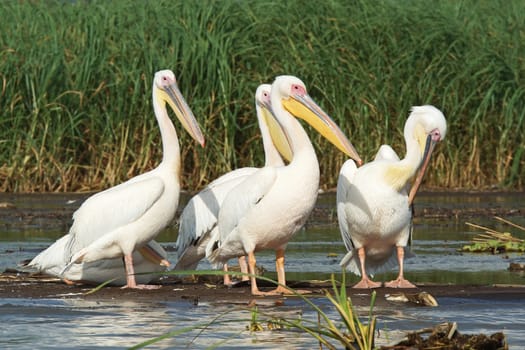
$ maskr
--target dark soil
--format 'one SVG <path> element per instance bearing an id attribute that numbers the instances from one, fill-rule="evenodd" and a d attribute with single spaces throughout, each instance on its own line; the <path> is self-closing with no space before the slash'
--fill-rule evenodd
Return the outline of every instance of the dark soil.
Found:
<path id="1" fill-rule="evenodd" d="M 13 270 L 8 270 L 0 274 L 0 298 L 74 298 L 97 299 L 116 299 L 142 301 L 176 301 L 185 300 L 196 304 L 200 301 L 218 301 L 249 304 L 261 300 L 280 300 L 291 296 L 277 296 L 255 297 L 251 295 L 249 284 L 241 283 L 232 288 L 228 288 L 217 282 L 217 276 L 199 276 L 197 281 L 184 280 L 169 276 L 158 283 L 160 288 L 152 290 L 142 290 L 124 289 L 112 286 L 106 286 L 94 292 L 90 293 L 96 286 L 79 284 L 73 285 L 66 284 L 56 278 L 40 275 L 33 275 Z M 472 298 L 494 300 L 525 299 L 525 285 L 450 285 L 420 284 L 416 290 L 410 289 L 401 289 L 381 288 L 375 289 L 377 294 L 376 305 L 380 306 L 391 302 L 385 299 L 385 295 L 401 292 L 414 293 L 425 291 L 436 298 L 443 297 L 449 297 Z M 308 290 L 313 297 L 323 295 L 325 290 L 331 291 L 331 281 L 292 281 L 287 284 L 294 289 Z M 371 291 L 348 289 L 348 294 L 355 305 L 369 305 Z M 268 282 L 259 281 L 262 290 L 270 290 L 276 287 Z"/>

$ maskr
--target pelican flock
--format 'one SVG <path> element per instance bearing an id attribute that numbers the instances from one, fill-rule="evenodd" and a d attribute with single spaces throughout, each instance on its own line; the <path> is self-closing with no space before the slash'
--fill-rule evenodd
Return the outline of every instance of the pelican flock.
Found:
<path id="1" fill-rule="evenodd" d="M 357 275 L 361 275 L 361 279 L 353 288 L 379 288 L 382 284 L 371 280 L 368 275 L 394 265 L 397 259 L 399 270 L 398 279 L 385 283 L 385 287 L 400 288 L 414 288 L 413 284 L 404 278 L 403 267 L 405 255 L 410 254 L 407 245 L 411 239 L 411 224 L 412 214 L 411 205 L 422 179 L 436 143 L 445 138 L 447 126 L 445 118 L 441 111 L 430 105 L 413 107 L 405 124 L 404 135 L 406 146 L 406 156 L 401 160 L 390 146 L 383 145 L 373 161 L 358 168 L 352 160 L 346 161 L 341 168 L 337 186 L 337 211 L 340 230 L 343 240 L 348 252 L 342 260 L 341 265 Z M 418 172 L 409 194 L 408 189 L 410 180 Z"/>
<path id="2" fill-rule="evenodd" d="M 237 169 L 221 176 L 209 184 L 189 201 L 181 214 L 179 232 L 176 244 L 178 260 L 173 270 L 194 270 L 205 255 L 214 266 L 222 266 L 227 272 L 227 261 L 238 257 L 242 272 L 250 272 L 251 294 L 256 295 L 270 295 L 287 293 L 284 260 L 286 246 L 295 233 L 303 226 L 315 205 L 319 187 L 319 163 L 310 139 L 297 118 L 304 120 L 350 158 L 343 164 L 338 179 L 336 205 L 341 236 L 348 251 L 340 265 L 362 278 L 353 288 L 375 288 L 383 285 L 368 276 L 397 264 L 400 272 L 395 280 L 385 283 L 386 287 L 409 288 L 416 287 L 404 277 L 403 260 L 411 254 L 408 248 L 411 238 L 412 203 L 420 185 L 435 145 L 445 137 L 447 127 L 445 117 L 437 108 L 428 105 L 413 107 L 404 127 L 406 154 L 402 160 L 389 145 L 381 146 L 373 161 L 364 165 L 356 150 L 337 125 L 310 97 L 303 82 L 297 76 L 277 76 L 273 84 L 260 84 L 255 95 L 255 105 L 264 148 L 265 163 L 262 168 L 248 167 Z M 163 159 L 157 168 L 89 197 L 73 215 L 73 223 L 68 233 L 38 255 L 26 266 L 30 269 L 60 277 L 66 281 L 100 283 L 110 280 L 127 288 L 150 289 L 158 286 L 147 285 L 156 274 L 170 266 L 166 252 L 154 239 L 174 218 L 179 201 L 181 160 L 178 137 L 166 107 L 167 103 L 193 139 L 204 146 L 204 137 L 193 114 L 179 90 L 173 71 L 163 70 L 155 73 L 152 95 L 154 110 L 162 137 Z M 278 287 L 265 293 L 257 288 L 255 252 L 266 249 L 275 250 Z M 232 281 L 225 275 L 225 285 Z M 416 178 L 410 188 L 410 180 Z"/>
<path id="3" fill-rule="evenodd" d="M 221 176 L 209 184 L 201 191 L 190 199 L 181 214 L 179 230 L 176 245 L 178 260 L 173 270 L 194 270 L 201 259 L 205 257 L 206 251 L 211 252 L 212 246 L 208 242 L 214 242 L 218 236 L 218 230 L 217 221 L 220 208 L 228 192 L 259 169 L 254 167 L 245 167 L 236 169 Z M 265 158 L 265 167 L 275 167 L 284 165 L 283 157 L 290 162 L 292 155 L 291 150 L 285 135 L 272 114 L 270 103 L 270 94 L 271 84 L 261 84 L 257 89 L 255 95 L 255 103 L 258 122 L 262 138 Z M 242 272 L 248 272 L 244 256 L 239 261 Z M 228 285 L 232 282 L 228 275 L 224 275 L 224 283 Z M 224 264 L 225 272 L 228 264 Z"/>
<path id="4" fill-rule="evenodd" d="M 126 288 L 148 289 L 156 287 L 145 284 L 137 284 L 135 273 L 156 270 L 156 265 L 169 265 L 164 250 L 152 239 L 174 219 L 178 204 L 180 189 L 180 172 L 181 164 L 179 142 L 175 128 L 167 112 L 166 103 L 170 106 L 188 133 L 204 147 L 204 137 L 193 114 L 178 88 L 174 74 L 169 70 L 163 70 L 156 73 L 154 78 L 152 96 L 155 115 L 160 129 L 163 149 L 163 159 L 155 169 L 135 177 L 119 185 L 98 193 L 88 198 L 73 215 L 73 223 L 68 234 L 60 239 L 32 260 L 27 266 L 43 272 L 57 275 L 66 279 L 99 282 L 106 281 L 109 273 L 112 278 L 125 276 Z M 121 260 L 124 256 L 124 267 Z M 145 278 L 139 274 L 138 278 Z"/>
<path id="5" fill-rule="evenodd" d="M 271 87 L 271 104 L 274 115 L 285 132 L 292 151 L 292 159 L 287 165 L 267 166 L 250 175 L 228 193 L 221 207 L 218 220 L 219 232 L 219 240 L 213 243 L 213 250 L 208 258 L 214 264 L 226 263 L 229 259 L 247 255 L 251 284 L 252 295 L 280 294 L 289 292 L 285 285 L 284 253 L 288 242 L 292 237 L 305 223 L 315 204 L 319 187 L 319 165 L 314 149 L 308 136 L 296 117 L 304 119 L 343 152 L 361 164 L 360 158 L 352 145 L 333 121 L 310 97 L 303 82 L 294 76 L 278 76 Z M 268 292 L 259 291 L 255 276 L 255 252 L 264 249 L 272 249 L 276 251 L 276 268 L 279 285 L 275 290 Z"/>

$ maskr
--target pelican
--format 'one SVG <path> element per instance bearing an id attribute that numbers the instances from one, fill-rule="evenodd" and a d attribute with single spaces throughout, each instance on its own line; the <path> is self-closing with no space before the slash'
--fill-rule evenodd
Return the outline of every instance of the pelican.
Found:
<path id="1" fill-rule="evenodd" d="M 219 212 L 219 241 L 214 243 L 214 249 L 208 258 L 212 263 L 219 265 L 231 258 L 247 255 L 251 284 L 251 294 L 261 295 L 289 293 L 285 286 L 284 253 L 288 242 L 292 237 L 304 224 L 315 205 L 319 186 L 319 165 L 314 149 L 306 132 L 295 117 L 304 119 L 342 151 L 360 163 L 361 160 L 354 148 L 339 128 L 325 112 L 317 105 L 307 93 L 304 83 L 298 78 L 291 76 L 278 76 L 271 87 L 271 106 L 276 118 L 285 132 L 292 151 L 292 160 L 285 166 L 273 166 L 264 167 L 248 177 L 228 193 Z M 256 261 L 254 252 L 263 249 L 274 249 L 276 253 L 276 268 L 279 285 L 275 290 L 268 292 L 259 291 L 255 277 L 255 267 Z"/>
<path id="2" fill-rule="evenodd" d="M 156 73 L 154 78 L 152 95 L 154 110 L 161 134 L 163 149 L 163 157 L 161 163 L 155 169 L 135 177 L 119 185 L 89 197 L 73 215 L 73 223 L 69 232 L 69 238 L 63 246 L 67 264 L 62 271 L 63 275 L 77 264 L 86 264 L 101 260 L 124 257 L 126 280 L 125 288 L 147 289 L 156 288 L 153 286 L 136 283 L 133 252 L 145 246 L 163 229 L 171 222 L 174 217 L 178 204 L 180 188 L 180 152 L 177 134 L 173 124 L 168 115 L 166 103 L 171 107 L 187 132 L 204 147 L 204 137 L 191 111 L 178 88 L 174 74 L 169 70 L 163 70 Z"/>
<path id="3" fill-rule="evenodd" d="M 122 285 L 126 283 L 126 276 L 124 266 L 121 258 L 105 259 L 88 263 L 76 264 L 72 265 L 68 270 L 61 274 L 67 263 L 65 253 L 66 247 L 72 235 L 68 233 L 59 239 L 50 246 L 40 253 L 27 264 L 23 265 L 22 269 L 54 276 L 61 278 L 68 284 L 78 283 L 97 284 L 110 281 L 110 285 Z M 136 281 L 141 284 L 145 284 L 150 282 L 169 266 L 166 252 L 156 241 L 152 240 L 143 247 L 132 253 L 136 276 Z"/>
<path id="4" fill-rule="evenodd" d="M 337 209 L 339 225 L 343 240 L 348 252 L 342 260 L 341 265 L 363 278 L 353 288 L 373 288 L 380 287 L 381 283 L 372 281 L 367 275 L 396 264 L 396 252 L 399 271 L 397 279 L 386 283 L 385 286 L 395 288 L 411 288 L 416 287 L 403 277 L 403 263 L 405 254 L 410 254 L 407 245 L 411 238 L 411 221 L 412 215 L 411 204 L 421 182 L 436 143 L 444 139 L 447 127 L 445 118 L 441 111 L 430 105 L 413 107 L 404 127 L 404 136 L 406 144 L 406 157 L 401 160 L 390 146 L 383 145 L 373 161 L 358 168 L 352 160 L 346 161 L 341 168 L 337 188 Z M 417 177 L 408 195 L 409 181 L 418 172 Z"/>
<path id="5" fill-rule="evenodd" d="M 243 167 L 227 173 L 216 179 L 190 200 L 182 212 L 180 219 L 179 231 L 176 245 L 178 257 L 174 270 L 194 270 L 200 261 L 212 247 L 207 247 L 208 242 L 216 240 L 218 236 L 217 219 L 220 207 L 227 193 L 241 182 L 248 176 L 256 172 L 259 168 L 251 167 Z M 291 160 L 291 149 L 282 130 L 271 113 L 270 98 L 271 84 L 261 84 L 257 89 L 255 95 L 255 103 L 258 122 L 262 138 L 265 157 L 265 166 L 283 166 L 284 162 L 279 151 L 287 161 Z M 239 263 L 243 272 L 247 272 L 245 258 L 241 256 Z M 224 276 L 224 283 L 229 286 L 231 282 L 228 275 Z M 224 269 L 227 270 L 227 264 Z"/>

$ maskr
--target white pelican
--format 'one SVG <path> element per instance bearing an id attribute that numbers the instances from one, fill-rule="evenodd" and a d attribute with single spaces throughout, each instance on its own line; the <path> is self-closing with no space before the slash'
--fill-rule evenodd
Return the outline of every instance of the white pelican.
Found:
<path id="1" fill-rule="evenodd" d="M 352 160 L 346 161 L 341 168 L 337 188 L 337 212 L 341 234 L 348 252 L 341 262 L 342 266 L 363 278 L 353 288 L 376 288 L 382 284 L 370 280 L 368 275 L 395 264 L 397 251 L 397 260 L 399 267 L 398 278 L 385 284 L 388 287 L 409 288 L 415 286 L 403 277 L 403 264 L 406 247 L 410 240 L 412 211 L 411 206 L 413 198 L 419 186 L 429 160 L 436 143 L 444 138 L 446 133 L 446 119 L 437 108 L 429 105 L 413 107 L 405 124 L 404 135 L 407 150 L 405 158 L 401 160 L 390 146 L 383 145 L 376 156 L 375 160 L 357 168 Z M 419 169 L 418 175 L 408 196 L 407 190 L 410 180 Z"/>
<path id="2" fill-rule="evenodd" d="M 176 245 L 178 257 L 174 270 L 194 270 L 200 261 L 206 254 L 206 247 L 211 238 L 212 242 L 218 239 L 217 217 L 223 201 L 227 193 L 241 182 L 248 176 L 256 172 L 259 168 L 251 167 L 244 167 L 229 172 L 216 179 L 190 200 L 184 209 L 180 217 L 180 226 Z M 258 122 L 262 138 L 265 157 L 265 166 L 281 166 L 285 163 L 279 154 L 279 150 L 287 161 L 291 160 L 291 149 L 282 130 L 271 113 L 270 98 L 271 84 L 261 84 L 257 89 L 255 95 L 255 103 Z M 239 261 L 242 271 L 247 272 L 245 260 L 243 256 Z M 231 284 L 229 276 L 225 275 L 225 284 Z M 227 264 L 224 269 L 227 270 Z"/>
<path id="3" fill-rule="evenodd" d="M 209 257 L 211 263 L 220 264 L 231 258 L 248 255 L 248 265 L 251 276 L 251 291 L 253 295 L 288 293 L 287 289 L 281 286 L 270 292 L 259 291 L 255 277 L 255 251 L 266 249 L 276 249 L 276 269 L 279 283 L 285 286 L 284 253 L 287 243 L 298 230 L 303 226 L 315 204 L 319 186 L 319 164 L 313 147 L 304 129 L 294 116 L 304 119 L 341 150 L 360 163 L 361 161 L 354 148 L 338 127 L 330 118 L 311 98 L 307 93 L 304 83 L 294 76 L 278 76 L 272 85 L 271 94 L 271 105 L 275 116 L 285 132 L 292 150 L 293 157 L 289 165 L 274 167 L 265 167 L 257 171 L 228 193 L 219 212 L 219 232 L 220 238 Z"/>
<path id="4" fill-rule="evenodd" d="M 195 140 L 204 146 L 204 138 L 194 116 L 180 92 L 173 72 L 166 70 L 155 73 L 152 95 L 154 109 L 161 133 L 163 149 L 163 158 L 158 167 L 153 170 L 133 178 L 119 185 L 96 194 L 87 199 L 73 215 L 74 222 L 69 232 L 70 237 L 65 245 L 64 254 L 68 263 L 61 273 L 65 273 L 76 264 L 89 263 L 103 259 L 110 259 L 124 256 L 125 272 L 127 279 L 126 287 L 143 289 L 154 287 L 136 283 L 133 256 L 133 252 L 144 246 L 172 221 L 178 205 L 180 186 L 180 152 L 177 134 L 166 108 L 166 102 L 171 107 L 184 127 Z"/>
<path id="5" fill-rule="evenodd" d="M 67 263 L 65 253 L 66 247 L 72 235 L 68 233 L 59 239 L 39 254 L 22 268 L 35 272 L 43 273 L 62 278 L 67 283 L 77 283 L 98 284 L 112 280 L 111 285 L 122 285 L 126 284 L 126 275 L 123 263 L 121 258 L 106 259 L 80 264 L 73 264 L 68 270 L 61 274 Z M 167 255 L 163 248 L 155 241 L 149 241 L 147 245 L 133 252 L 133 260 L 137 283 L 145 284 L 158 277 L 157 272 L 165 271 L 169 264 L 167 260 Z"/>

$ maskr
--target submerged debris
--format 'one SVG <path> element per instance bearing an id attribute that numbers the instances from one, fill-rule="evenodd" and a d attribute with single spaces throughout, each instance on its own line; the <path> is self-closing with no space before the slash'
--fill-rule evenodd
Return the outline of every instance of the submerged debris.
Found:
<path id="1" fill-rule="evenodd" d="M 379 349 L 385 350 L 422 349 L 434 349 L 461 350 L 465 349 L 502 350 L 507 350 L 509 349 L 505 336 L 502 332 L 495 333 L 489 336 L 482 334 L 468 335 L 458 333 L 456 322 L 440 324 L 433 328 L 427 328 L 417 331 L 408 333 L 406 338 L 394 345 L 388 346 L 383 346 Z M 425 340 L 422 334 L 431 333 Z"/>
<path id="2" fill-rule="evenodd" d="M 525 264 L 519 263 L 510 263 L 509 267 L 509 271 L 513 271 L 518 272 L 525 271 Z"/>
<path id="3" fill-rule="evenodd" d="M 438 305 L 436 300 L 430 293 L 426 292 L 421 292 L 419 293 L 404 293 L 386 294 L 385 296 L 386 300 L 390 301 L 401 302 L 412 303 L 417 305 L 426 306 L 437 307 Z"/>

